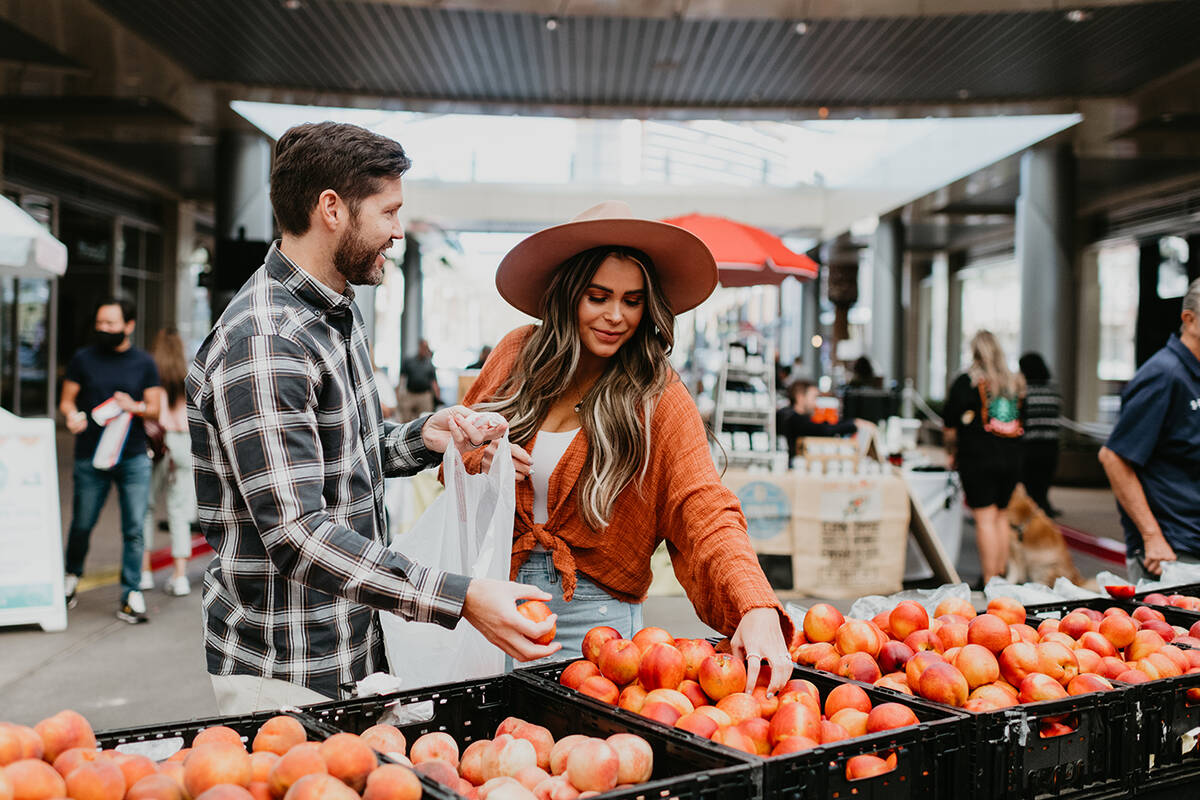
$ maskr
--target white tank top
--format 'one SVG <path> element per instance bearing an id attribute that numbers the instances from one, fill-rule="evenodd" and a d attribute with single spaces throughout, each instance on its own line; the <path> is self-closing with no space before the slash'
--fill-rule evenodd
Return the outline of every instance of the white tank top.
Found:
<path id="1" fill-rule="evenodd" d="M 548 519 L 548 488 L 550 477 L 580 428 L 567 431 L 555 432 L 539 431 L 531 454 L 532 460 L 532 473 L 531 478 L 534 496 L 533 505 L 534 523 L 543 525 Z"/>

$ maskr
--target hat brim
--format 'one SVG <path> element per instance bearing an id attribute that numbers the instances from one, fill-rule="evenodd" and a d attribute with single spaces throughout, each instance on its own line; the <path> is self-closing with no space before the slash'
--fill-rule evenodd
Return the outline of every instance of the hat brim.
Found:
<path id="1" fill-rule="evenodd" d="M 642 251 L 652 260 L 659 284 L 674 313 L 680 313 L 697 306 L 710 296 L 718 283 L 718 270 L 713 255 L 705 244 L 691 232 L 671 224 L 651 220 L 610 218 L 570 222 L 542 230 L 521 241 L 501 261 L 496 274 L 496 286 L 502 297 L 521 312 L 540 318 L 542 300 L 548 288 L 554 271 L 569 258 L 586 250 L 607 245 L 631 247 Z"/>

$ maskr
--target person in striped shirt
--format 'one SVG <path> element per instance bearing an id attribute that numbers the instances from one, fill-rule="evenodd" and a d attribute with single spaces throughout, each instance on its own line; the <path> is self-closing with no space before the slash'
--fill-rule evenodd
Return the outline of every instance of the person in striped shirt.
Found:
<path id="1" fill-rule="evenodd" d="M 1019 358 L 1019 368 L 1026 381 L 1025 412 L 1021 479 L 1031 499 L 1051 517 L 1058 516 L 1060 512 L 1052 507 L 1048 498 L 1048 492 L 1056 471 L 1059 457 L 1060 419 L 1062 412 L 1062 398 L 1041 355 L 1030 351 Z"/>

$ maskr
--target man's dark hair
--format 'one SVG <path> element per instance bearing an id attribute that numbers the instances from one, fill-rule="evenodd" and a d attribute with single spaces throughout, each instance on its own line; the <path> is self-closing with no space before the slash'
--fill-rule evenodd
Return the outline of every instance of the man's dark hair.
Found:
<path id="1" fill-rule="evenodd" d="M 285 233 L 298 236 L 308 232 L 311 213 L 322 191 L 332 188 L 356 212 L 360 201 L 380 191 L 383 179 L 400 178 L 412 165 L 399 143 L 355 125 L 329 122 L 300 124 L 287 130 L 276 143 L 270 179 L 270 197 L 278 226 Z"/>
<path id="2" fill-rule="evenodd" d="M 137 312 L 135 304 L 128 297 L 112 295 L 113 296 L 106 296 L 96 303 L 93 309 L 92 320 L 93 324 L 101 307 L 112 305 L 116 305 L 120 307 L 125 323 L 136 320 Z"/>
<path id="3" fill-rule="evenodd" d="M 793 405 L 799 397 L 803 395 L 811 388 L 817 385 L 815 382 L 807 379 L 799 378 L 791 382 L 788 388 L 788 394 L 789 400 Z"/>
<path id="4" fill-rule="evenodd" d="M 1035 352 L 1029 352 L 1019 357 L 1019 368 L 1027 383 L 1033 385 L 1042 385 L 1048 383 L 1051 377 L 1049 369 L 1041 355 Z"/>

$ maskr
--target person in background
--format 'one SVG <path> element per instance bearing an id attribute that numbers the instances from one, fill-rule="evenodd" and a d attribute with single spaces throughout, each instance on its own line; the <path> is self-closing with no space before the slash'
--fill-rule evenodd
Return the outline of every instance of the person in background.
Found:
<path id="1" fill-rule="evenodd" d="M 870 422 L 858 419 L 848 419 L 833 423 L 813 421 L 813 417 L 819 395 L 818 386 L 808 379 L 797 379 L 788 386 L 789 405 L 776 410 L 776 433 L 786 439 L 790 466 L 795 456 L 797 441 L 805 437 L 830 437 L 855 435 L 860 429 L 873 427 Z"/>
<path id="2" fill-rule="evenodd" d="M 466 367 L 466 369 L 473 370 L 482 369 L 485 364 L 488 357 L 491 353 L 493 348 L 489 345 L 485 345 L 481 349 L 478 359 L 474 362 Z"/>
<path id="3" fill-rule="evenodd" d="M 1117 500 L 1126 541 L 1128 574 L 1131 581 L 1161 574 L 1164 561 L 1200 562 L 1200 493 L 1196 492 L 1200 475 L 1200 278 L 1190 283 L 1182 304 L 1180 333 L 1172 335 L 1165 346 L 1144 363 L 1124 389 L 1118 421 L 1099 457 Z"/>
<path id="4" fill-rule="evenodd" d="M 949 389 L 944 412 L 945 417 L 944 440 L 951 468 L 959 472 L 967 504 L 974 516 L 983 583 L 1006 572 L 1008 562 L 1010 533 L 1005 511 L 1020 476 L 1021 461 L 1022 411 L 1025 388 L 1022 376 L 1009 370 L 1002 348 L 993 334 L 983 329 L 971 341 L 972 363 L 966 372 L 958 376 Z"/>
<path id="5" fill-rule="evenodd" d="M 68 608 L 73 607 L 93 531 L 112 484 L 116 484 L 121 511 L 122 549 L 118 619 L 134 624 L 147 622 L 145 599 L 140 589 L 144 523 L 151 479 L 151 468 L 143 419 L 158 419 L 160 406 L 159 375 L 153 358 L 133 345 L 131 340 L 136 324 L 136 306 L 126 298 L 108 297 L 98 302 L 94 316 L 94 345 L 79 350 L 68 363 L 62 388 L 59 409 L 67 421 L 68 430 L 75 435 L 72 523 L 68 535 L 65 559 L 65 591 Z M 106 469 L 95 466 L 94 457 L 104 429 L 92 416 L 93 409 L 110 399 L 132 418 L 117 463 Z"/>
<path id="6" fill-rule="evenodd" d="M 400 370 L 404 391 L 400 401 L 400 416 L 405 419 L 412 419 L 432 411 L 437 407 L 440 394 L 437 384 L 435 367 L 432 361 L 433 352 L 425 339 L 419 341 L 417 354 L 403 360 Z"/>
<path id="7" fill-rule="evenodd" d="M 1019 367 L 1026 384 L 1022 467 L 1020 479 L 1031 499 L 1051 517 L 1059 516 L 1060 512 L 1052 507 L 1048 498 L 1048 491 L 1053 480 L 1059 459 L 1060 419 L 1062 412 L 1062 398 L 1043 358 L 1034 351 L 1020 356 Z"/>
<path id="8" fill-rule="evenodd" d="M 165 328 L 156 335 L 151 352 L 159 373 L 165 400 L 158 421 L 164 431 L 165 455 L 154 465 L 150 497 L 145 516 L 141 590 L 152 589 L 154 585 L 149 556 L 155 528 L 154 512 L 157 498 L 164 490 L 174 572 L 163 587 L 166 593 L 175 596 L 187 596 L 191 590 L 186 570 L 191 553 L 191 526 L 196 516 L 196 504 L 192 469 L 191 442 L 187 426 L 186 401 L 184 387 L 188 366 L 181 337 L 174 328 Z"/>
<path id="9" fill-rule="evenodd" d="M 868 357 L 860 356 L 853 362 L 851 378 L 842 391 L 843 412 L 845 416 L 869 421 L 875 424 L 899 413 L 899 398 L 896 393 L 884 389 L 881 377 L 877 376 Z"/>

